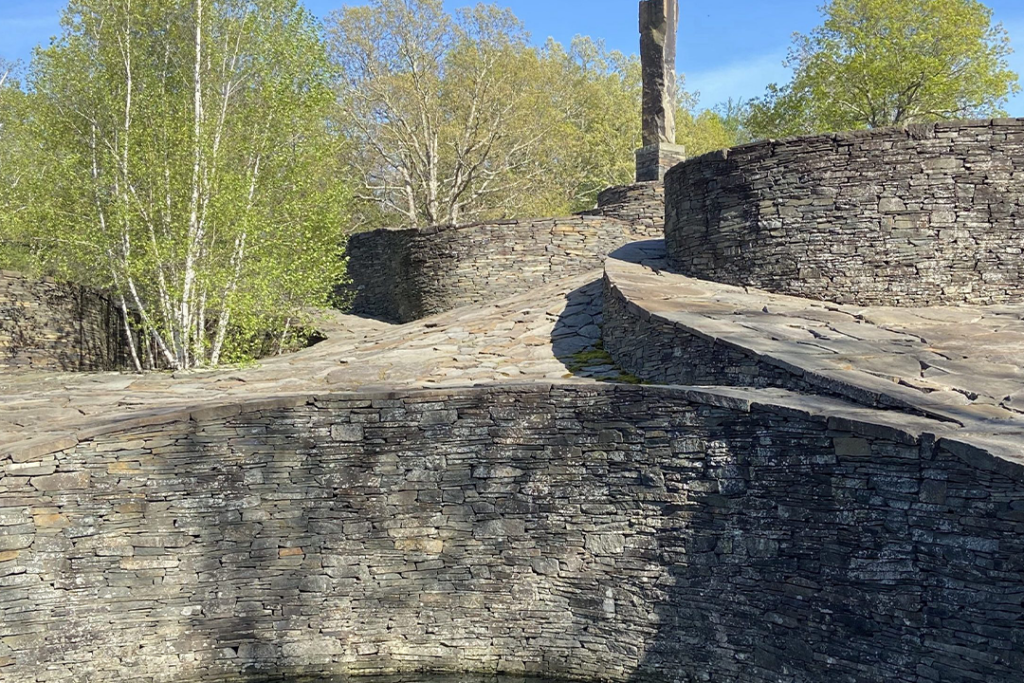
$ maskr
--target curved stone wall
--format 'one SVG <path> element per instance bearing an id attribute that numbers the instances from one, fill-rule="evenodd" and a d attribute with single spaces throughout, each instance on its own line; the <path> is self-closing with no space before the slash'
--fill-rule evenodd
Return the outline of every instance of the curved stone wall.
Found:
<path id="1" fill-rule="evenodd" d="M 74 371 L 83 370 L 110 370 L 126 366 L 128 352 L 120 314 L 111 302 L 99 294 L 83 288 L 56 282 L 48 278 L 35 279 L 9 271 L 0 271 L 0 370 L 25 369 Z"/>
<path id="2" fill-rule="evenodd" d="M 601 216 L 578 216 L 540 220 L 512 220 L 464 226 L 377 230 L 352 236 L 348 243 L 348 271 L 354 293 L 353 313 L 395 322 L 408 322 L 468 304 L 492 301 L 528 291 L 540 284 L 599 268 L 606 254 L 627 243 L 653 234 L 657 228 Z"/>
<path id="3" fill-rule="evenodd" d="M 661 238 L 664 230 L 665 204 L 664 185 L 661 181 L 635 183 L 631 185 L 610 187 L 598 195 L 597 208 L 583 213 L 586 215 L 603 215 L 643 226 L 643 231 L 647 236 Z"/>
<path id="4" fill-rule="evenodd" d="M 666 241 L 674 267 L 688 276 L 810 298 L 853 304 L 915 306 L 961 303 L 988 304 L 1022 301 L 1024 291 L 1024 119 L 943 123 L 756 143 L 692 159 L 672 169 L 666 177 Z"/>
<path id="5" fill-rule="evenodd" d="M 792 394 L 591 384 L 291 397 L 139 417 L 71 437 L 57 451 L 37 444 L 0 459 L 0 678 L 6 681 L 175 681 L 252 673 L 433 671 L 533 672 L 606 681 L 818 682 L 837 677 L 850 683 L 970 680 L 1017 681 L 1024 662 L 1024 470 L 934 434 L 937 423 Z"/>

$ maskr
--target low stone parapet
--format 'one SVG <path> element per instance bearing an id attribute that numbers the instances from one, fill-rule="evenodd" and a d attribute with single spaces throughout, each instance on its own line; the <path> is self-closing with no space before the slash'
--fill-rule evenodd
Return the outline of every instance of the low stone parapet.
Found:
<path id="1" fill-rule="evenodd" d="M 348 269 L 354 301 L 352 309 L 354 313 L 393 322 L 407 322 L 469 304 L 493 301 L 528 291 L 542 284 L 599 268 L 607 254 L 620 246 L 648 235 L 650 229 L 641 222 L 634 223 L 603 216 L 577 216 L 565 218 L 500 221 L 463 226 L 377 230 L 352 236 L 348 243 Z"/>
<path id="2" fill-rule="evenodd" d="M 839 671 L 851 682 L 982 680 L 1005 683 L 1019 679 L 1021 607 L 1024 470 L 961 443 L 939 422 L 783 392 L 603 385 L 535 384 L 531 386 L 282 396 L 138 416 L 52 446 L 21 449 L 0 458 L 0 677 L 6 682 L 235 680 L 304 674 L 482 671 L 613 681 L 729 680 L 738 683 L 825 680 Z"/>

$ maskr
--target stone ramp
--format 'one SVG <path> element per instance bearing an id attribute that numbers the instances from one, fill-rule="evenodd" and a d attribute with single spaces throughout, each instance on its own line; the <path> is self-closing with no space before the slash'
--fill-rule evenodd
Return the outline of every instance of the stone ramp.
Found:
<path id="1" fill-rule="evenodd" d="M 7 448 L 26 441 L 41 446 L 108 422 L 203 405 L 290 394 L 392 388 L 470 386 L 514 382 L 615 380 L 621 370 L 604 365 L 581 369 L 572 363 L 573 354 L 595 346 L 603 333 L 608 350 L 623 369 L 647 381 L 675 385 L 773 387 L 927 417 L 944 423 L 1011 461 L 1022 462 L 1017 441 L 1024 432 L 1024 375 L 1018 350 L 1024 347 L 1024 306 L 901 309 L 846 306 L 696 280 L 666 271 L 662 241 L 637 242 L 615 252 L 606 264 L 603 295 L 599 270 L 575 276 L 491 304 L 467 306 L 403 326 L 329 312 L 318 323 L 328 340 L 294 354 L 268 359 L 252 368 L 182 373 L 22 373 L 0 376 L 0 445 Z"/>
<path id="2" fill-rule="evenodd" d="M 606 263 L 605 346 L 624 368 L 651 382 L 785 387 L 796 391 L 838 397 L 864 405 L 915 413 L 955 425 L 963 437 L 979 437 L 1009 460 L 1024 462 L 1017 440 L 1024 432 L 1024 357 L 1024 305 L 906 308 L 844 306 L 704 281 L 672 273 L 666 267 L 663 241 L 637 242 L 616 252 Z"/>
<path id="3" fill-rule="evenodd" d="M 328 340 L 296 353 L 264 360 L 252 368 L 174 373 L 62 373 L 34 372 L 0 375 L 0 452 L 28 439 L 42 448 L 49 442 L 84 432 L 102 423 L 203 405 L 306 392 L 325 392 L 379 388 L 464 386 L 502 382 L 563 380 L 571 375 L 567 364 L 574 353 L 592 346 L 600 338 L 601 308 L 600 271 L 592 271 L 486 305 L 468 306 L 402 326 L 326 311 L 317 326 Z M 578 370 L 573 376 L 582 381 L 610 376 L 597 367 L 598 373 Z"/>

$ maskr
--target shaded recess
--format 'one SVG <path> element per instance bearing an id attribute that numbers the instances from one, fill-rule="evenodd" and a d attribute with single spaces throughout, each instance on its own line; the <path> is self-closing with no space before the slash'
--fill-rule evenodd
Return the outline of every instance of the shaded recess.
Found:
<path id="1" fill-rule="evenodd" d="M 53 370 L 64 371 L 109 370 L 126 368 L 131 361 L 120 312 L 109 299 L 100 294 L 81 287 L 57 282 L 49 278 L 32 278 L 10 271 L 0 271 L 0 369 L 5 371 L 20 370 Z"/>
<path id="2" fill-rule="evenodd" d="M 673 168 L 666 177 L 666 243 L 673 266 L 688 276 L 809 298 L 858 305 L 912 306 L 1019 302 L 1024 298 L 1024 260 L 1021 241 L 1024 234 L 1024 119 L 940 123 L 760 142 L 694 158 Z"/>

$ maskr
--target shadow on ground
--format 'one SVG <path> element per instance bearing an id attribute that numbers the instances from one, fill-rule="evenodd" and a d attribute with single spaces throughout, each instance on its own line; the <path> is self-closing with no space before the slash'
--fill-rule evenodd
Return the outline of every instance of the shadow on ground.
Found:
<path id="1" fill-rule="evenodd" d="M 552 332 L 551 339 L 553 354 L 573 376 L 603 381 L 637 383 L 638 379 L 622 370 L 603 348 L 602 338 L 604 293 L 602 280 L 597 280 L 566 294 L 567 305 L 560 315 Z"/>

